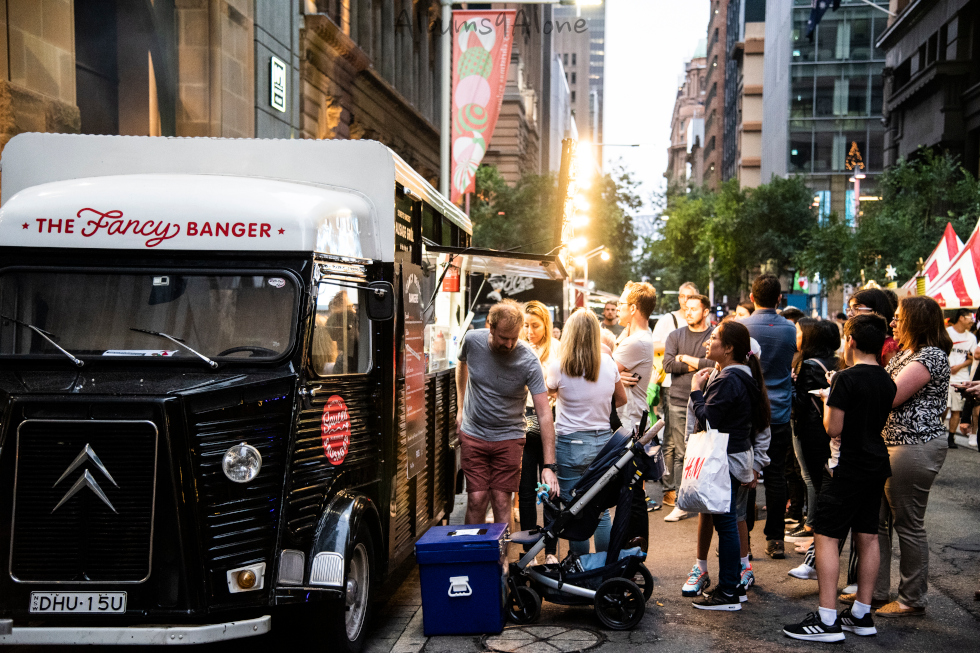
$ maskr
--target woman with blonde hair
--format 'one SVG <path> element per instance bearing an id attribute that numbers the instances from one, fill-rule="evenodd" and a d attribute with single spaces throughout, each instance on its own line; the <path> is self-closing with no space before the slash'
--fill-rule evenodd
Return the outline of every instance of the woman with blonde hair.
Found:
<path id="1" fill-rule="evenodd" d="M 885 483 L 879 530 L 880 561 L 878 578 L 873 595 L 873 607 L 882 606 L 875 613 L 876 617 L 899 617 L 923 614 L 927 603 L 929 549 L 924 524 L 925 513 L 932 483 L 943 465 L 948 449 L 947 434 L 943 421 L 947 408 L 950 375 L 949 354 L 953 346 L 944 323 L 942 309 L 936 301 L 926 295 L 902 298 L 892 322 L 895 337 L 902 349 L 886 367 L 897 387 L 893 407 L 882 433 L 889 455 L 891 476 Z M 898 599 L 890 602 L 892 532 L 898 534 L 900 553 Z M 853 601 L 854 595 L 847 595 L 841 601 Z"/>
<path id="2" fill-rule="evenodd" d="M 538 418 L 535 413 L 533 403 L 529 394 L 525 413 L 526 427 L 526 443 L 523 450 L 521 474 L 518 496 L 518 515 L 522 530 L 529 530 L 537 527 L 536 488 L 541 472 L 544 468 L 543 448 Z M 558 358 L 558 341 L 552 337 L 552 322 L 549 310 L 542 302 L 534 300 L 524 304 L 522 311 L 524 322 L 520 337 L 529 344 L 541 363 L 543 375 L 547 373 L 547 363 Z M 545 563 L 557 563 L 557 541 L 550 538 L 546 543 L 545 552 Z M 547 523 L 550 510 L 545 505 Z M 525 551 L 531 547 L 526 546 Z"/>
<path id="3" fill-rule="evenodd" d="M 574 486 L 612 435 L 609 419 L 612 402 L 618 407 L 627 403 L 627 392 L 621 382 L 617 365 L 610 355 L 601 352 L 599 320 L 591 311 L 580 310 L 572 314 L 565 326 L 557 359 L 549 361 L 545 377 L 549 393 L 557 397 L 556 414 L 556 453 L 559 483 L 568 500 L 567 492 Z M 607 510 L 603 515 L 594 535 L 597 552 L 607 550 L 611 525 Z M 590 552 L 587 541 L 569 541 L 569 552 L 581 554 Z"/>

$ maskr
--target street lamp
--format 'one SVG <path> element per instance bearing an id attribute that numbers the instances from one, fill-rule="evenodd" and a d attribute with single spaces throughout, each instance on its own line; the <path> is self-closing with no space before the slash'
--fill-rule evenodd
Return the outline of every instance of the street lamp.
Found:
<path id="1" fill-rule="evenodd" d="M 596 248 L 574 259 L 575 263 L 580 266 L 583 270 L 584 303 L 587 304 L 587 300 L 589 291 L 588 282 L 588 261 L 598 255 L 604 261 L 610 260 L 610 254 L 604 245 Z"/>
<path id="2" fill-rule="evenodd" d="M 442 33 L 441 38 L 442 55 L 441 64 L 441 78 L 442 84 L 441 93 L 440 148 L 440 192 L 451 202 L 450 176 L 451 172 L 451 117 L 453 32 L 452 11 L 453 0 L 440 0 Z M 603 0 L 509 0 L 508 4 L 555 4 L 577 6 L 600 6 Z"/>

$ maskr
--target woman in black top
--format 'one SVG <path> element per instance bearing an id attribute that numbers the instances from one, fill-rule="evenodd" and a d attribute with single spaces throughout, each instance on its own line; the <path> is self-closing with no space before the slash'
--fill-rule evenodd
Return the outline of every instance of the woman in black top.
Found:
<path id="1" fill-rule="evenodd" d="M 697 430 L 704 430 L 708 425 L 728 435 L 727 449 L 731 486 L 730 511 L 724 514 L 714 514 L 712 520 L 719 537 L 719 583 L 714 591 L 704 599 L 693 604 L 697 608 L 707 610 L 740 610 L 739 592 L 745 592 L 740 585 L 740 543 L 737 525 L 737 511 L 738 491 L 741 486 L 755 487 L 758 477 L 754 469 L 754 450 L 755 434 L 765 430 L 769 425 L 771 410 L 759 359 L 750 350 L 750 337 L 747 327 L 733 320 L 721 323 L 706 342 L 707 358 L 715 362 L 720 371 L 711 384 L 706 385 L 712 369 L 702 369 L 691 381 L 691 399 Z"/>
<path id="2" fill-rule="evenodd" d="M 830 456 L 829 439 L 823 425 L 823 403 L 820 397 L 810 394 L 810 390 L 817 390 L 830 387 L 827 372 L 837 368 L 838 362 L 836 352 L 840 345 L 839 329 L 834 322 L 804 318 L 797 323 L 799 352 L 794 368 L 793 424 L 794 428 L 793 444 L 808 490 L 808 513 L 806 523 L 802 528 L 805 533 L 792 533 L 799 538 L 812 537 L 812 520 L 816 498 L 822 485 L 824 465 Z"/>

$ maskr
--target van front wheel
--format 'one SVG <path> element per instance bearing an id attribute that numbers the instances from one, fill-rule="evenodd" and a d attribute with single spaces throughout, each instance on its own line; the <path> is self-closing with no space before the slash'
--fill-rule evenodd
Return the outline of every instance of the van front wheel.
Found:
<path id="1" fill-rule="evenodd" d="M 339 602 L 333 602 L 327 606 L 328 641 L 332 643 L 331 650 L 340 653 L 359 653 L 363 647 L 371 606 L 371 583 L 373 575 L 373 544 L 369 533 L 363 525 L 359 529 L 352 548 L 348 564 L 344 599 Z"/>

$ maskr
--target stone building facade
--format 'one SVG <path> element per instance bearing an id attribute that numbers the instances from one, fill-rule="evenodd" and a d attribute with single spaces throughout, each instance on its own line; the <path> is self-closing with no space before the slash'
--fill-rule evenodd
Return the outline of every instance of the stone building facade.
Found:
<path id="1" fill-rule="evenodd" d="M 372 138 L 387 144 L 433 183 L 438 183 L 439 161 L 438 110 L 439 77 L 438 0 L 44 0 L 0 0 L 0 147 L 18 133 L 29 131 L 140 135 L 253 138 Z M 281 92 L 278 104 L 272 101 L 274 83 Z"/>
<path id="2" fill-rule="evenodd" d="M 685 64 L 685 72 L 683 80 L 678 89 L 671 121 L 671 142 L 668 152 L 668 168 L 664 175 L 669 185 L 684 187 L 688 185 L 699 186 L 704 182 L 703 155 L 700 150 L 704 139 L 704 100 L 706 93 L 706 82 L 707 62 L 704 40 L 699 44 L 691 60 Z"/>
<path id="3" fill-rule="evenodd" d="M 883 118 L 886 125 L 884 148 L 884 165 L 893 165 L 899 158 L 911 156 L 922 145 L 940 150 L 947 150 L 959 156 L 964 167 L 975 175 L 980 174 L 980 69 L 976 66 L 980 53 L 976 36 L 980 33 L 980 3 L 976 0 L 938 0 L 934 2 L 911 2 L 907 0 L 890 0 L 890 10 L 897 16 L 889 20 L 887 28 L 878 35 L 876 46 L 885 53 Z"/>
<path id="4" fill-rule="evenodd" d="M 706 67 L 705 81 L 706 91 L 704 99 L 704 138 L 700 156 L 703 173 L 703 181 L 711 190 L 717 190 L 721 177 L 724 128 L 725 75 L 727 56 L 727 8 L 729 0 L 711 0 L 709 19 L 707 30 Z"/>

